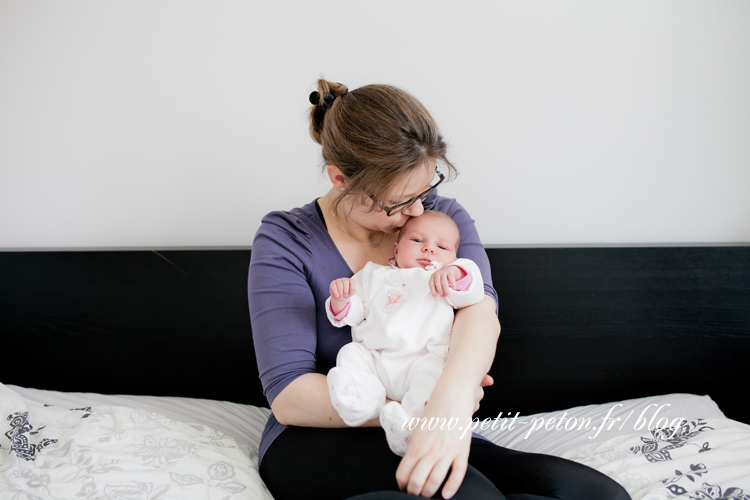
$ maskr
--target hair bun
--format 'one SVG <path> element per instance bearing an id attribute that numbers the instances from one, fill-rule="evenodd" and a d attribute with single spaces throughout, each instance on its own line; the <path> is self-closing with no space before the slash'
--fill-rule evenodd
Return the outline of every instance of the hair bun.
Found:
<path id="1" fill-rule="evenodd" d="M 313 105 L 317 105 L 320 101 L 320 94 L 318 91 L 314 91 L 310 93 L 309 98 L 309 102 Z"/>

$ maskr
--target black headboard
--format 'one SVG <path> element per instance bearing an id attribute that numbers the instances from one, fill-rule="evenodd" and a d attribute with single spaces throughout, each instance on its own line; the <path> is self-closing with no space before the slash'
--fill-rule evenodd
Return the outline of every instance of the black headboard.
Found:
<path id="1" fill-rule="evenodd" d="M 492 374 L 497 383 L 487 391 L 478 417 L 496 416 L 500 411 L 526 414 L 666 393 L 683 392 L 710 395 L 730 418 L 750 423 L 750 402 L 738 384 L 747 379 L 746 369 L 750 351 L 750 246 L 704 247 L 560 248 L 487 248 L 499 297 L 502 330 Z M 257 375 L 246 298 L 246 283 L 250 249 L 224 250 L 0 252 L 0 336 L 3 345 L 0 382 L 53 390 L 204 397 L 266 406 Z"/>
<path id="2" fill-rule="evenodd" d="M 0 252 L 0 332 L 4 346 L 0 374 L 1 383 L 62 391 L 189 396 L 265 405 L 253 351 L 246 288 L 250 250 L 145 251 Z"/>
<path id="3" fill-rule="evenodd" d="M 730 418 L 750 423 L 750 401 L 739 386 L 748 379 L 747 370 L 750 353 L 750 246 L 716 247 L 566 248 L 490 249 L 494 282 L 499 294 L 502 332 L 492 373 L 496 380 L 496 393 L 483 405 L 482 412 L 516 411 L 517 404 L 523 413 L 534 413 L 589 404 L 676 392 L 710 395 Z"/>

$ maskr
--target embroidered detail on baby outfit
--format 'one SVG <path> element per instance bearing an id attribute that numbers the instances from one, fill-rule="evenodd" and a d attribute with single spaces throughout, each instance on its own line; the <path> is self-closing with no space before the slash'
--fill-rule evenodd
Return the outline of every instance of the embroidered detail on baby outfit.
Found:
<path id="1" fill-rule="evenodd" d="M 387 291 L 386 297 L 386 303 L 384 306 L 384 311 L 388 313 L 392 313 L 399 308 L 402 302 L 403 294 L 397 290 L 392 288 Z"/>
<path id="2" fill-rule="evenodd" d="M 394 284 L 404 290 L 407 290 L 407 281 L 401 269 L 398 268 L 394 270 L 393 277 L 392 275 Z"/>

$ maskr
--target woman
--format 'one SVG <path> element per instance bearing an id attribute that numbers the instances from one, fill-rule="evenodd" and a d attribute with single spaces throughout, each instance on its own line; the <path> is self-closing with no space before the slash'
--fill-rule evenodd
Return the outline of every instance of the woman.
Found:
<path id="1" fill-rule="evenodd" d="M 276 500 L 307 498 L 346 498 L 378 491 L 366 498 L 398 498 L 405 493 L 427 497 L 466 498 L 549 498 L 629 498 L 621 487 L 596 471 L 558 458 L 510 451 L 478 438 L 460 438 L 462 431 L 416 430 L 404 459 L 392 453 L 376 419 L 356 428 L 347 428 L 331 404 L 325 375 L 335 364 L 337 351 L 351 340 L 349 328 L 335 329 L 328 320 L 323 306 L 333 279 L 354 274 L 370 261 L 385 265 L 391 256 L 398 231 L 410 217 L 418 217 L 426 208 L 448 213 L 460 228 L 460 256 L 477 262 L 485 282 L 484 301 L 456 312 L 448 357 L 444 370 L 421 417 L 454 418 L 467 423 L 478 406 L 493 357 L 500 329 L 496 312 L 497 297 L 491 283 L 489 263 L 470 215 L 455 201 L 437 196 L 436 186 L 456 173 L 446 156 L 446 146 L 430 114 L 413 96 L 392 86 L 371 85 L 350 91 L 343 85 L 319 79 L 318 91 L 311 93 L 310 133 L 320 145 L 332 188 L 327 194 L 303 207 L 286 212 L 272 212 L 264 218 L 253 243 L 248 288 L 251 321 L 260 376 L 273 413 L 265 429 L 260 449 L 260 473 Z"/>

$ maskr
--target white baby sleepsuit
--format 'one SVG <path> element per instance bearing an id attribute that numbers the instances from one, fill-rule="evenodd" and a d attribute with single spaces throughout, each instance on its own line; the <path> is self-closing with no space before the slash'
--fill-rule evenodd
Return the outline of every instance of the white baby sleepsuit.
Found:
<path id="1" fill-rule="evenodd" d="M 332 402 L 342 418 L 348 425 L 357 426 L 380 415 L 391 449 L 402 456 L 408 446 L 410 433 L 402 428 L 403 420 L 420 415 L 443 369 L 448 350 L 455 309 L 464 307 L 480 302 L 484 295 L 483 281 L 479 270 L 472 260 L 459 259 L 450 264 L 461 268 L 468 274 L 461 282 L 469 285 L 465 290 L 451 290 L 448 297 L 433 297 L 429 287 L 430 277 L 441 265 L 407 269 L 370 263 L 353 276 L 356 294 L 351 297 L 348 310 L 335 317 L 331 311 L 329 297 L 325 307 L 333 326 L 351 325 L 353 342 L 344 346 L 338 353 L 337 366 L 329 371 L 328 381 Z M 395 401 L 384 407 L 386 397 Z"/>

